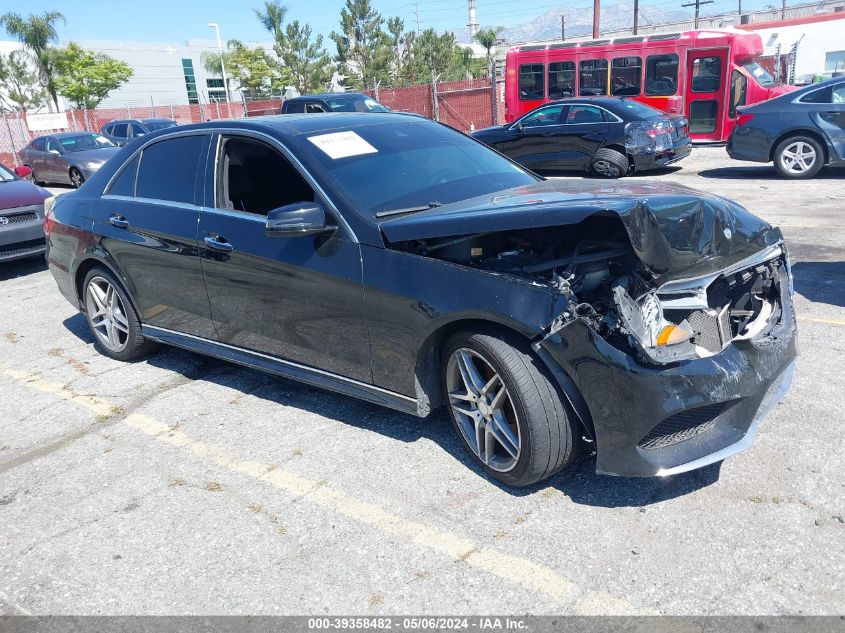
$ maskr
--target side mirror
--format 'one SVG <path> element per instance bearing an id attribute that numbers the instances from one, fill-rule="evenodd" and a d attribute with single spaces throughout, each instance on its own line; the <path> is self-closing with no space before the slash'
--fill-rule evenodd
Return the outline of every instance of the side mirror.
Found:
<path id="1" fill-rule="evenodd" d="M 22 178 L 27 178 L 32 175 L 32 171 L 30 167 L 23 165 L 25 166 L 18 166 L 13 169 L 16 175 Z"/>
<path id="2" fill-rule="evenodd" d="M 517 132 L 522 133 L 524 130 L 524 126 L 522 122 L 518 122 L 514 124 L 513 129 Z"/>
<path id="3" fill-rule="evenodd" d="M 49 149 L 48 152 L 55 155 L 61 155 L 61 153 L 59 150 L 55 149 Z"/>
<path id="4" fill-rule="evenodd" d="M 268 212 L 266 221 L 265 230 L 266 235 L 270 237 L 298 237 L 322 234 L 334 231 L 337 227 L 326 224 L 326 216 L 325 211 L 319 203 L 305 201 L 279 207 Z"/>

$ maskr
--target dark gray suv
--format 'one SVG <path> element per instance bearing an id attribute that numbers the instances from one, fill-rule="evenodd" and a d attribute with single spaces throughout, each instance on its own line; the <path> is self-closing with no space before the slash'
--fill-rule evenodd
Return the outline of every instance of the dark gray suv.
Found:
<path id="1" fill-rule="evenodd" d="M 132 139 L 156 131 L 167 128 L 176 126 L 177 122 L 171 119 L 165 118 L 144 118 L 142 119 L 124 119 L 111 121 L 102 128 L 101 133 L 117 145 L 122 146 L 126 144 Z"/>

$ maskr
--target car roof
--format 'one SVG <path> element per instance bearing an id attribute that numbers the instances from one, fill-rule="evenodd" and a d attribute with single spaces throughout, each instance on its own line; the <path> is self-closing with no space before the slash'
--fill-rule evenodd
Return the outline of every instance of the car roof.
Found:
<path id="1" fill-rule="evenodd" d="M 289 102 L 312 99 L 332 99 L 355 98 L 370 98 L 369 95 L 358 92 L 341 92 L 337 93 L 323 93 L 304 95 L 285 100 Z"/>
<path id="2" fill-rule="evenodd" d="M 99 134 L 99 132 L 93 131 L 72 131 L 55 133 L 42 135 L 42 136 L 36 138 L 47 138 L 51 137 L 58 138 L 66 138 L 83 135 L 92 134 Z"/>
<path id="3" fill-rule="evenodd" d="M 340 112 L 331 112 L 315 116 L 311 114 L 282 114 L 252 117 L 245 119 L 224 119 L 180 126 L 179 131 L 214 129 L 224 128 L 262 131 L 278 137 L 291 139 L 303 134 L 328 133 L 347 131 L 370 126 L 395 124 L 399 122 L 439 125 L 431 120 L 409 113 L 390 112 L 386 113 Z M 158 131 L 143 138 L 150 139 L 175 133 L 172 128 Z"/>
<path id="4" fill-rule="evenodd" d="M 137 122 L 141 123 L 152 122 L 175 122 L 175 120 L 170 118 L 164 117 L 147 117 L 143 118 L 132 118 L 114 119 L 107 122 L 104 126 L 117 123 L 124 123 Z"/>

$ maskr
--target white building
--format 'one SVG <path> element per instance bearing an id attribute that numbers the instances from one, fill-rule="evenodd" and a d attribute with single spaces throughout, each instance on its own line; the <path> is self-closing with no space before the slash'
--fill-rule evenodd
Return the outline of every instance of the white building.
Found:
<path id="1" fill-rule="evenodd" d="M 92 40 L 80 40 L 76 42 L 83 48 L 103 53 L 128 64 L 133 69 L 133 75 L 128 82 L 114 91 L 102 102 L 101 107 L 148 106 L 152 102 L 156 105 L 176 105 L 194 103 L 208 103 L 225 99 L 222 76 L 206 72 L 204 67 L 203 53 L 217 53 L 216 41 L 209 39 L 191 39 L 181 44 L 172 43 Z M 6 54 L 20 48 L 20 43 L 11 41 L 0 41 L 0 52 Z M 249 43 L 250 47 L 259 45 L 269 50 L 273 50 L 270 43 Z M 240 93 L 232 89 L 231 99 L 240 99 Z"/>
<path id="2" fill-rule="evenodd" d="M 748 24 L 737 27 L 746 30 L 752 30 L 761 35 L 765 49 L 764 55 L 788 55 L 797 42 L 795 64 L 795 83 L 804 83 L 810 81 L 817 75 L 831 76 L 835 72 L 845 72 L 845 11 L 834 12 L 770 22 Z"/>

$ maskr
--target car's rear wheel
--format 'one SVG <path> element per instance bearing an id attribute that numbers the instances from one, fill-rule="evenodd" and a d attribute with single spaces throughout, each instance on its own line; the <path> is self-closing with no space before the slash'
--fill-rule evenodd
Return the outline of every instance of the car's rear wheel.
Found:
<path id="1" fill-rule="evenodd" d="M 83 175 L 76 167 L 72 167 L 69 172 L 69 176 L 71 184 L 74 188 L 79 188 L 83 184 L 85 180 Z"/>
<path id="2" fill-rule="evenodd" d="M 590 164 L 590 169 L 593 174 L 600 177 L 609 178 L 619 178 L 627 174 L 629 170 L 629 162 L 627 157 L 618 151 L 606 148 L 602 148 L 597 150 Z"/>
<path id="3" fill-rule="evenodd" d="M 118 360 L 127 361 L 137 358 L 147 353 L 154 345 L 143 337 L 139 319 L 124 289 L 111 272 L 102 267 L 94 267 L 86 276 L 83 287 L 83 297 L 87 320 L 99 351 L 105 355 Z"/>
<path id="4" fill-rule="evenodd" d="M 823 148 L 815 139 L 805 136 L 795 136 L 787 139 L 778 144 L 774 153 L 774 166 L 781 176 L 792 179 L 806 179 L 811 178 L 817 174 L 823 166 L 824 160 Z"/>
<path id="5" fill-rule="evenodd" d="M 499 337 L 488 334 L 461 332 L 452 337 L 443 349 L 443 387 L 451 418 L 459 436 L 474 458 L 490 476 L 510 486 L 526 486 L 551 476 L 570 463 L 581 438 L 578 426 L 571 421 L 556 388 L 537 358 L 527 348 L 513 337 Z"/>

